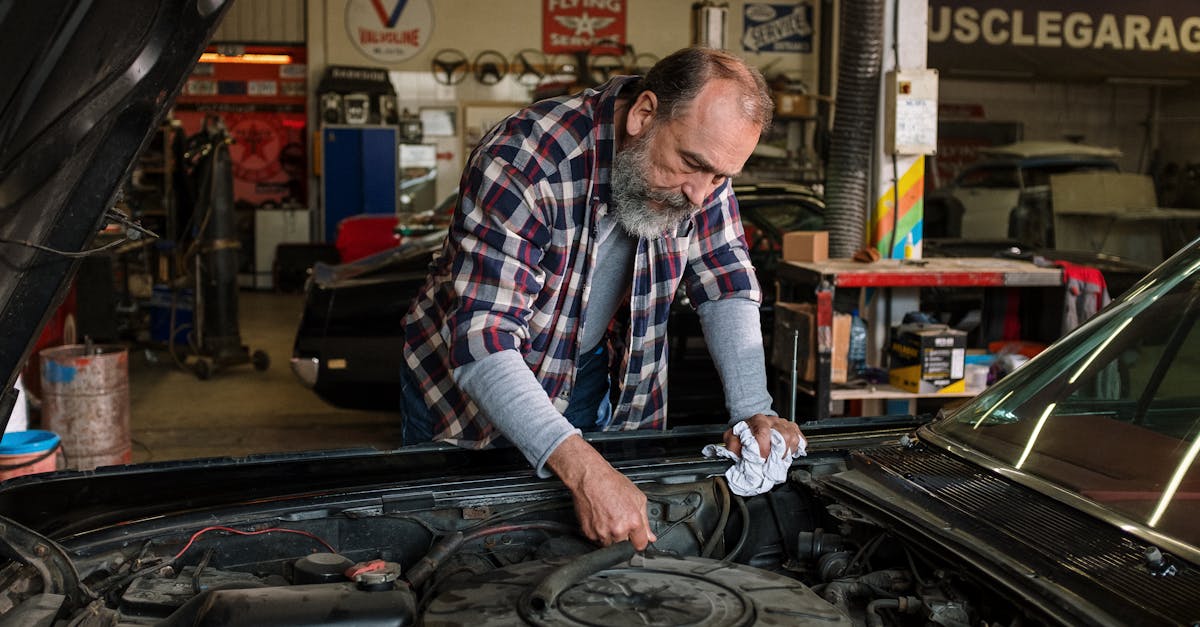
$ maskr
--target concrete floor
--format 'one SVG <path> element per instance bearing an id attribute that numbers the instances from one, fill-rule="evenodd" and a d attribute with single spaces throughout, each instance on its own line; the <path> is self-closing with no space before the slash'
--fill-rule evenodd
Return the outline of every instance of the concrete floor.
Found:
<path id="1" fill-rule="evenodd" d="M 398 447 L 401 442 L 399 413 L 343 410 L 329 406 L 297 381 L 289 367 L 292 344 L 302 308 L 303 295 L 243 291 L 238 295 L 241 341 L 252 350 L 265 350 L 272 361 L 268 371 L 258 372 L 248 364 L 220 370 L 207 381 L 198 380 L 191 371 L 180 370 L 166 351 L 133 350 L 130 355 L 131 432 L 134 462 L 160 461 L 207 457 L 243 456 L 262 453 L 364 447 L 386 450 Z"/>

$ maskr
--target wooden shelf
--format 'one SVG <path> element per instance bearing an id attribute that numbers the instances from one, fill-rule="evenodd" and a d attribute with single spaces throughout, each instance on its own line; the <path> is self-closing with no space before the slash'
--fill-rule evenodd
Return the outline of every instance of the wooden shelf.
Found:
<path id="1" fill-rule="evenodd" d="M 859 263 L 849 259 L 832 259 L 819 262 L 784 262 L 778 265 L 776 276 L 779 284 L 779 302 L 813 302 L 815 306 L 815 381 L 799 388 L 816 399 L 815 420 L 829 417 L 831 402 L 837 400 L 862 400 L 865 412 L 875 409 L 889 399 L 907 400 L 912 411 L 920 398 L 947 399 L 974 397 L 976 393 L 916 394 L 885 385 L 877 385 L 872 388 L 838 388 L 831 384 L 834 292 L 842 288 L 905 288 L 917 293 L 917 288 L 930 287 L 1010 288 L 1015 287 L 1061 287 L 1063 282 L 1062 268 L 1043 268 L 1028 261 L 994 258 L 930 258 L 914 260 L 887 259 L 869 263 Z M 990 290 L 983 290 L 985 301 Z"/>
<path id="2" fill-rule="evenodd" d="M 906 260 L 890 259 L 869 263 L 861 263 L 846 259 L 833 259 L 818 263 L 802 262 L 782 262 L 777 271 L 781 279 L 794 283 L 815 285 L 823 280 L 839 287 L 973 287 L 1058 286 L 1062 284 L 1062 269 L 1055 267 L 1045 269 L 1027 261 L 992 258 L 930 258 L 921 260 Z"/>

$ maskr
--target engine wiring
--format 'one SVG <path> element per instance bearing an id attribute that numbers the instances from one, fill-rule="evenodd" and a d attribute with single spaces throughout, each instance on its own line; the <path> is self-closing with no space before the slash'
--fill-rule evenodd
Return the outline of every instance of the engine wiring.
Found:
<path id="1" fill-rule="evenodd" d="M 863 544 L 846 565 L 846 572 L 850 572 L 853 568 L 861 563 L 862 567 L 868 570 L 870 569 L 870 560 L 875 551 L 887 536 L 887 533 L 880 533 L 867 542 Z"/>
<path id="2" fill-rule="evenodd" d="M 739 509 L 743 524 L 741 534 L 738 539 L 733 548 L 726 552 L 721 561 L 728 562 L 732 561 L 743 549 L 748 538 L 751 525 L 750 521 L 748 508 L 743 497 L 735 494 L 733 498 Z"/>
<path id="3" fill-rule="evenodd" d="M 701 553 L 701 557 L 711 557 L 718 544 L 723 537 L 732 507 L 731 496 L 726 480 L 722 475 L 715 478 L 714 483 L 717 487 L 716 491 L 720 499 L 720 510 L 719 519 L 708 541 L 704 545 Z"/>
<path id="4" fill-rule="evenodd" d="M 536 503 L 512 509 L 497 510 L 464 526 L 449 529 L 438 526 L 418 516 L 411 514 L 399 514 L 391 513 L 385 515 L 394 519 L 409 521 L 417 524 L 433 535 L 438 536 L 459 532 L 467 532 L 499 522 L 513 519 L 534 512 L 553 511 L 571 508 L 571 504 L 556 502 Z"/>
<path id="5" fill-rule="evenodd" d="M 95 248 L 78 251 L 69 251 L 58 249 L 26 240 L 20 240 L 0 237 L 0 244 L 21 246 L 71 259 L 81 259 L 107 252 L 125 244 L 139 240 L 144 236 L 153 239 L 159 239 L 158 235 L 120 212 L 110 208 L 105 212 L 105 220 L 125 227 L 127 236 Z"/>
<path id="6" fill-rule="evenodd" d="M 551 521 L 532 521 L 520 523 L 513 523 L 489 527 L 478 528 L 467 534 L 457 531 L 434 539 L 424 558 L 410 568 L 404 577 L 413 589 L 419 589 L 449 557 L 459 551 L 464 545 L 491 535 L 530 531 L 539 531 L 545 533 L 580 534 L 580 530 L 575 526 Z"/>
<path id="7" fill-rule="evenodd" d="M 54 254 L 65 258 L 76 259 L 86 258 L 106 252 L 131 241 L 127 238 L 123 238 L 98 247 L 81 251 L 64 251 L 25 240 L 16 240 L 5 238 L 0 238 L 0 244 L 16 245 Z"/>
<path id="8" fill-rule="evenodd" d="M 183 548 L 172 557 L 172 562 L 180 559 L 202 535 L 214 531 L 220 531 L 243 536 L 253 536 L 274 533 L 287 533 L 299 535 L 315 540 L 331 553 L 338 553 L 328 542 L 316 535 L 305 531 L 278 527 L 252 531 L 244 531 L 224 526 L 210 526 L 199 530 L 193 534 Z"/>
<path id="9" fill-rule="evenodd" d="M 553 503 L 539 503 L 492 513 L 464 526 L 450 529 L 434 524 L 422 517 L 409 514 L 387 514 L 391 518 L 408 521 L 416 524 L 432 535 L 431 550 L 449 541 L 453 543 L 452 553 L 462 544 L 502 529 L 521 529 L 538 528 L 545 524 L 552 524 L 558 528 L 558 523 L 511 523 L 497 527 L 490 526 L 535 512 L 565 510 L 569 505 Z M 702 529 L 698 529 L 693 516 L 686 516 L 672 522 L 656 533 L 661 539 L 680 526 L 686 527 L 701 545 L 701 555 L 711 557 L 716 551 L 729 525 L 732 511 L 736 505 L 740 515 L 741 525 L 739 537 L 731 549 L 724 551 L 723 561 L 731 561 L 744 547 L 749 535 L 750 523 L 748 510 L 743 499 L 731 493 L 724 478 L 718 476 L 715 482 L 717 495 L 720 505 L 718 519 L 707 539 Z M 579 534 L 578 528 L 559 527 L 558 531 Z M 661 550 L 650 543 L 651 550 Z M 463 534 L 462 538 L 454 538 L 455 534 Z"/>

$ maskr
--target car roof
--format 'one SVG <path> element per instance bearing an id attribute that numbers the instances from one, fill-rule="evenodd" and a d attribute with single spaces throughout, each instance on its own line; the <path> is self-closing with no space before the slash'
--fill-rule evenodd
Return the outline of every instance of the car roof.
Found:
<path id="1" fill-rule="evenodd" d="M 980 149 L 980 153 L 988 157 L 1031 158 L 1068 157 L 1101 158 L 1114 159 L 1122 155 L 1121 151 L 1115 148 L 1095 146 L 1066 142 L 1044 141 L 1025 141 L 998 146 L 988 147 Z"/>

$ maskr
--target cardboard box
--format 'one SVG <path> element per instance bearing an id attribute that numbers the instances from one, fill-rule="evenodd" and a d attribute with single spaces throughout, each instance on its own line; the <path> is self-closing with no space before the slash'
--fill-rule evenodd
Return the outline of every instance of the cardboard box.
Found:
<path id="1" fill-rule="evenodd" d="M 966 333 L 938 324 L 909 324 L 898 327 L 893 334 L 890 350 L 891 356 L 889 383 L 893 386 L 912 393 L 959 393 L 965 391 L 964 372 L 966 345 Z"/>
<path id="2" fill-rule="evenodd" d="M 816 99 L 806 94 L 775 91 L 773 95 L 776 117 L 783 118 L 811 117 L 816 115 Z"/>
<path id="3" fill-rule="evenodd" d="M 792 366 L 794 332 L 799 332 L 797 356 L 798 375 L 801 380 L 814 382 L 816 366 L 816 338 L 815 305 L 811 303 L 792 303 L 776 302 L 771 356 L 772 364 L 783 373 L 790 373 Z M 848 355 L 851 315 L 835 312 L 832 323 L 832 350 L 831 383 L 843 383 L 847 382 L 848 366 Z"/>
<path id="4" fill-rule="evenodd" d="M 792 231 L 783 234 L 782 254 L 784 261 L 811 262 L 820 262 L 828 259 L 828 231 Z"/>

